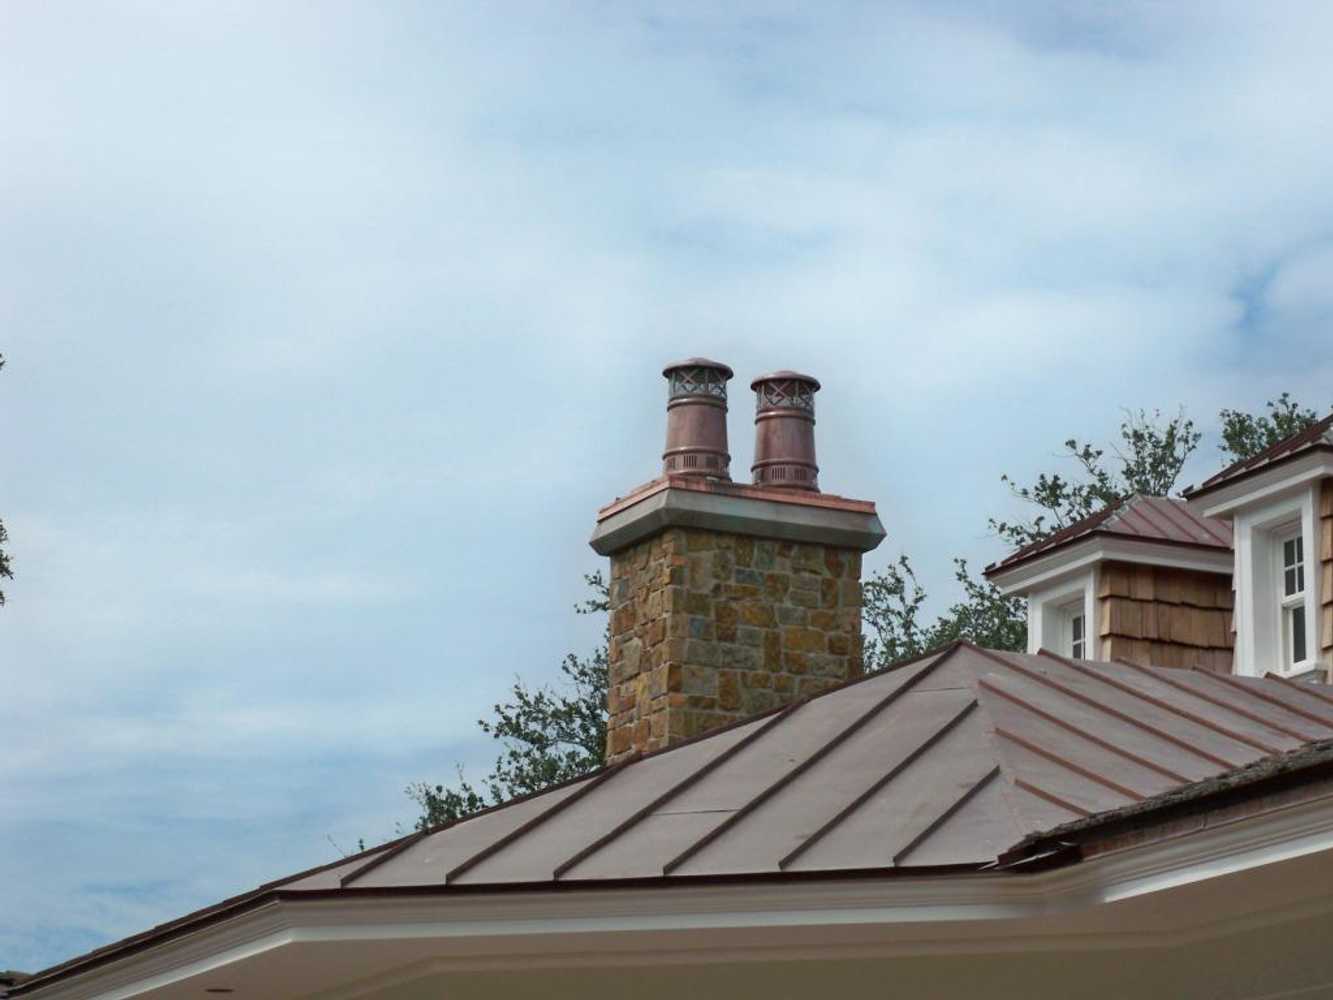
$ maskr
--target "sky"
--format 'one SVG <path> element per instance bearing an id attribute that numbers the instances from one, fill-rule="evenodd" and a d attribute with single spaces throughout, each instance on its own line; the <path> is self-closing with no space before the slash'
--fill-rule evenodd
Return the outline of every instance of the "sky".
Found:
<path id="1" fill-rule="evenodd" d="M 984 564 L 1004 553 L 985 520 L 1018 511 L 999 479 L 1059 468 L 1064 439 L 1110 440 L 1128 408 L 1185 409 L 1207 434 L 1181 485 L 1218 467 L 1217 410 L 1258 408 L 1282 390 L 1321 410 L 1333 403 L 1333 140 L 1332 8 L 1322 3 L 649 3 L 29 2 L 0 4 L 0 470 L 0 506 L 15 570 L 0 617 L 0 966 L 35 970 L 411 826 L 407 783 L 483 774 L 496 749 L 475 725 L 515 680 L 555 682 L 563 653 L 594 648 L 601 624 L 571 612 L 600 561 L 586 545 L 598 507 L 657 473 L 664 427 L 663 363 L 701 353 L 732 365 L 731 451 L 737 479 L 751 464 L 749 378 L 782 367 L 816 374 L 822 487 L 877 502 L 889 536 L 866 569 L 909 553 L 936 609 L 951 600 L 951 557 Z"/>

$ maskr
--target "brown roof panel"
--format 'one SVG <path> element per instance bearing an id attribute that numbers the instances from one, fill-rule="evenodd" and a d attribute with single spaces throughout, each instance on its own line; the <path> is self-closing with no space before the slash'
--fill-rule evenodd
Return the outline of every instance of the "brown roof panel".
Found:
<path id="1" fill-rule="evenodd" d="M 990 772 L 996 766 L 983 721 L 974 713 L 949 731 L 933 747 L 931 753 L 916 758 L 806 850 L 787 864 L 786 870 L 804 872 L 893 867 L 910 846 L 920 846 L 920 834 L 927 831 L 948 807 Z M 978 843 L 966 842 L 958 845 L 958 852 L 944 863 L 951 864 L 984 863 Z"/>
<path id="2" fill-rule="evenodd" d="M 1125 540 L 1217 550 L 1230 550 L 1232 546 L 1231 523 L 1197 514 L 1183 500 L 1137 494 L 1019 549 L 1002 560 L 985 568 L 987 576 L 1005 570 L 1094 535 L 1111 536 Z"/>
<path id="3" fill-rule="evenodd" d="M 904 695 L 898 724 L 891 726 L 867 726 L 792 780 L 782 793 L 770 797 L 678 869 L 679 874 L 714 874 L 730 872 L 779 871 L 781 861 L 802 845 L 850 804 L 974 701 L 966 691 L 912 692 Z"/>

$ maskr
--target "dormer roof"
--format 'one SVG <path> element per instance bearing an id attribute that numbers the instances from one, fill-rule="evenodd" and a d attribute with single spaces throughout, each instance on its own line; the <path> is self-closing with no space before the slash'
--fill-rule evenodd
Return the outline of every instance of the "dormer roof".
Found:
<path id="1" fill-rule="evenodd" d="M 1248 458 L 1236 462 L 1205 480 L 1197 487 L 1191 486 L 1184 491 L 1185 497 L 1192 500 L 1222 487 L 1265 471 L 1270 468 L 1313 451 L 1333 451 L 1333 412 L 1304 430 L 1290 436 Z"/>
<path id="2" fill-rule="evenodd" d="M 1022 547 L 1004 559 L 985 568 L 987 577 L 1009 570 L 1093 536 L 1109 536 L 1128 541 L 1229 552 L 1232 547 L 1232 531 L 1229 522 L 1199 515 L 1180 499 L 1135 494 L 1104 510 L 1089 516 L 1062 529 L 1045 538 Z"/>

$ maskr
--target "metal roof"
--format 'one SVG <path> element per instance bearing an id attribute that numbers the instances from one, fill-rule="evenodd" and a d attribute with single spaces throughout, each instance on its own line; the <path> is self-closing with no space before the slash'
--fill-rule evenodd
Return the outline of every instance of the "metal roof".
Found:
<path id="1" fill-rule="evenodd" d="M 1189 487 L 1184 492 L 1186 496 L 1192 498 L 1231 482 L 1259 472 L 1268 467 L 1315 449 L 1333 449 L 1333 412 L 1304 430 L 1290 436 L 1248 458 L 1236 462 L 1205 480 L 1197 487 Z"/>
<path id="2" fill-rule="evenodd" d="M 1232 530 L 1229 522 L 1203 516 L 1192 510 L 1184 500 L 1136 494 L 1111 507 L 1087 517 L 1017 550 L 1003 560 L 986 567 L 987 575 L 1007 569 L 1093 535 L 1106 535 L 1142 542 L 1229 551 L 1232 547 Z"/>
<path id="3" fill-rule="evenodd" d="M 983 865 L 1032 832 L 1142 800 L 1333 736 L 1333 697 L 1318 688 L 1271 679 L 1221 677 L 1202 671 L 1074 661 L 1052 655 L 1000 653 L 961 644 L 704 738 L 594 773 L 583 779 L 405 841 L 349 865 L 275 886 L 286 890 L 563 884 Z"/>
<path id="4" fill-rule="evenodd" d="M 521 886 L 527 889 L 830 875 L 952 872 L 991 866 L 1012 846 L 1063 824 L 1131 805 L 1333 737 L 1333 695 L 1321 685 L 1038 655 L 995 652 L 960 643 L 716 733 L 594 772 L 572 782 L 265 886 L 50 969 L 37 977 L 61 976 L 273 898 L 334 898 L 362 893 L 484 891 Z"/>

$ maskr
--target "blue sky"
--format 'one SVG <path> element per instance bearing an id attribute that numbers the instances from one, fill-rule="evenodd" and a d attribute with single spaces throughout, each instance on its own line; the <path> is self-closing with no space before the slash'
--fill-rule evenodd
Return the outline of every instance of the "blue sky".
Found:
<path id="1" fill-rule="evenodd" d="M 702 353 L 734 366 L 733 469 L 749 468 L 748 377 L 783 366 L 821 378 L 818 436 L 824 489 L 878 501 L 890 536 L 868 568 L 909 552 L 938 603 L 948 599 L 951 555 L 983 563 L 1001 554 L 985 516 L 1012 511 L 998 477 L 1047 469 L 1066 436 L 1108 438 L 1126 407 L 1186 407 L 1210 434 L 1185 481 L 1215 466 L 1217 409 L 1255 406 L 1284 389 L 1320 409 L 1332 402 L 1333 152 L 1328 125 L 1330 8 L 1323 4 L 730 4 L 161 3 L 0 5 L 0 456 L 0 502 L 17 574 L 0 615 L 0 661 L 8 751 L 0 762 L 0 966 L 35 969 L 301 867 L 412 822 L 406 783 L 484 767 L 494 754 L 474 725 L 515 678 L 553 680 L 564 651 L 594 646 L 599 625 L 570 612 L 598 558 L 585 546 L 596 507 L 655 473 L 663 429 L 663 362 Z"/>

